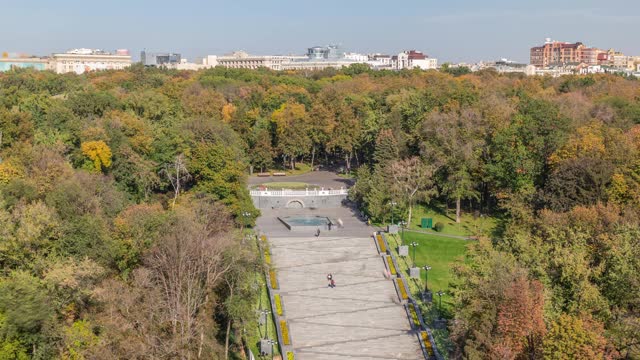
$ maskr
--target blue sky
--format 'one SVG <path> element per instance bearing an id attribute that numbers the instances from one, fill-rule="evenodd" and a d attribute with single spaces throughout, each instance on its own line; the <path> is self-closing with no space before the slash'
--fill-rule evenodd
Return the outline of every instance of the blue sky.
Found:
<path id="1" fill-rule="evenodd" d="M 238 0 L 234 1 L 200 0 L 0 0 L 0 51 L 19 52 L 42 55 L 71 48 L 84 47 L 108 49 L 129 48 L 137 59 L 141 49 L 179 52 L 190 58 L 210 54 L 222 54 L 240 49 L 257 54 L 279 54 L 302 53 L 310 46 L 337 43 L 352 51 L 393 53 L 405 49 L 418 49 L 443 61 L 472 61 L 497 59 L 503 57 L 528 62 L 528 48 L 543 42 L 545 37 L 568 41 L 579 41 L 601 48 L 615 48 L 631 55 L 640 55 L 639 27 L 640 23 L 640 0 L 539 0 L 535 1 L 473 0 L 421 0 L 387 1 L 371 0 Z"/>

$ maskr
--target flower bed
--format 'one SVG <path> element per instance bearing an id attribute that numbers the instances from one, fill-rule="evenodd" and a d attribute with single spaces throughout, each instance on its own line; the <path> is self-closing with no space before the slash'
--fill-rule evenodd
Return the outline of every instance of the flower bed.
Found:
<path id="1" fill-rule="evenodd" d="M 263 241 L 266 241 L 267 239 L 268 238 L 264 235 L 261 235 L 260 239 Z"/>
<path id="2" fill-rule="evenodd" d="M 287 353 L 287 360 L 294 360 L 294 356 L 293 352 L 289 351 Z"/>
<path id="3" fill-rule="evenodd" d="M 408 294 L 406 290 L 405 285 L 402 279 L 403 278 L 397 278 L 396 281 L 400 294 L 401 300 L 407 300 L 408 298 Z"/>
<path id="4" fill-rule="evenodd" d="M 386 253 L 387 251 L 384 241 L 381 235 L 379 234 L 377 234 L 376 237 L 379 248 L 381 253 Z"/>
<path id="5" fill-rule="evenodd" d="M 272 264 L 271 263 L 271 259 L 269 251 L 265 249 L 264 251 L 264 255 L 265 263 L 268 265 Z"/>
<path id="6" fill-rule="evenodd" d="M 280 316 L 284 315 L 283 314 L 282 303 L 280 294 L 275 294 L 274 296 L 274 300 L 277 314 Z"/>
<path id="7" fill-rule="evenodd" d="M 397 276 L 397 271 L 393 261 L 391 257 L 387 255 L 386 259 L 390 273 L 395 276 L 396 274 Z"/>
<path id="8" fill-rule="evenodd" d="M 280 324 L 281 332 L 283 340 L 283 344 L 286 345 L 290 345 L 291 343 L 289 336 L 289 334 L 287 324 L 285 320 L 280 320 Z"/>
<path id="9" fill-rule="evenodd" d="M 422 331 L 421 334 L 421 338 L 423 342 L 429 356 L 434 356 L 434 351 L 430 340 L 427 332 L 426 331 Z"/>
<path id="10" fill-rule="evenodd" d="M 276 278 L 276 274 L 274 270 L 270 270 L 269 274 L 270 276 L 270 280 L 271 288 L 274 289 L 278 289 L 277 279 Z"/>
<path id="11" fill-rule="evenodd" d="M 413 323 L 416 326 L 414 327 L 420 328 L 421 324 L 418 317 L 417 312 L 415 308 L 415 304 L 411 304 L 413 305 L 409 306 L 409 310 Z"/>

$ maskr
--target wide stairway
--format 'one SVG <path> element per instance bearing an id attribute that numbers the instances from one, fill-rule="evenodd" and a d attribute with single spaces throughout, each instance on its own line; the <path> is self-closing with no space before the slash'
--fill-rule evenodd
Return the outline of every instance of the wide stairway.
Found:
<path id="1" fill-rule="evenodd" d="M 306 360 L 383 359 L 424 359 L 416 334 L 412 332 L 405 310 L 400 304 L 393 283 L 384 277 L 385 267 L 372 238 L 322 237 L 283 237 L 269 238 L 273 262 L 275 266 L 286 318 L 296 359 Z M 336 284 L 336 288 L 329 288 L 326 275 L 332 273 Z"/>

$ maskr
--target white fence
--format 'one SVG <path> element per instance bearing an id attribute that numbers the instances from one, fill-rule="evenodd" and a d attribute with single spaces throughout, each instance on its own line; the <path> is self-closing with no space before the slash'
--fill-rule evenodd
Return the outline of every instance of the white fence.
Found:
<path id="1" fill-rule="evenodd" d="M 320 189 L 307 190 L 292 190 L 286 189 L 276 190 L 268 189 L 263 190 L 251 190 L 250 193 L 251 196 L 260 196 L 269 197 L 273 196 L 282 197 L 290 196 L 292 197 L 315 196 L 337 196 L 341 195 L 343 196 L 348 194 L 348 190 L 343 188 L 337 189 L 329 189 L 325 190 L 324 188 Z"/>

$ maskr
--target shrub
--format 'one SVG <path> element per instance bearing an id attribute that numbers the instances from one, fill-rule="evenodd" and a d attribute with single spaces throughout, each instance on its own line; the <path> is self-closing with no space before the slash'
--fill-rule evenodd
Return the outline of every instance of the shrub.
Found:
<path id="1" fill-rule="evenodd" d="M 281 297 L 280 294 L 275 294 L 274 297 L 276 311 L 279 316 L 282 316 L 283 314 Z"/>
<path id="2" fill-rule="evenodd" d="M 391 275 L 397 275 L 397 271 L 393 262 L 392 258 L 389 256 L 387 256 L 386 259 Z"/>
<path id="3" fill-rule="evenodd" d="M 285 320 L 281 320 L 280 322 L 281 332 L 283 340 L 283 344 L 286 345 L 290 345 L 291 343 L 289 335 L 289 332 L 287 324 Z"/>
<path id="4" fill-rule="evenodd" d="M 433 227 L 435 231 L 440 232 L 444 229 L 444 224 L 442 222 L 438 222 L 433 226 L 435 227 Z"/>

